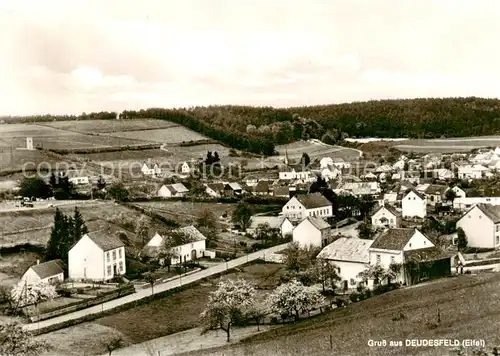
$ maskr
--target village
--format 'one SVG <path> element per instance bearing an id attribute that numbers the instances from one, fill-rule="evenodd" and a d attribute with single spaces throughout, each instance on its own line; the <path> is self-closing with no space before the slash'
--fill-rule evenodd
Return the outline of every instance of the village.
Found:
<path id="1" fill-rule="evenodd" d="M 1 204 L 5 215 L 40 210 L 55 211 L 54 221 L 44 253 L 15 280 L 4 286 L 3 301 L 6 318 L 21 317 L 24 329 L 40 336 L 124 308 L 131 308 L 140 300 L 145 303 L 167 293 L 189 289 L 189 284 L 209 278 L 218 278 L 258 261 L 265 264 L 283 266 L 283 275 L 270 287 L 271 293 L 264 304 L 271 305 L 268 310 L 255 301 L 250 307 L 244 302 L 234 308 L 250 308 L 249 321 L 271 325 L 279 320 L 295 319 L 363 300 L 377 294 L 455 275 L 500 271 L 500 175 L 500 148 L 478 149 L 471 153 L 426 154 L 391 152 L 390 156 L 366 157 L 362 154 L 351 160 L 327 156 L 317 156 L 311 159 L 307 153 L 289 159 L 288 151 L 267 161 L 263 167 L 248 171 L 215 152 L 208 152 L 205 158 L 171 164 L 169 170 L 151 160 L 136 163 L 137 171 L 122 177 L 103 174 L 91 176 L 68 170 L 26 179 L 19 184 Z M 131 242 L 129 233 L 104 226 L 90 230 L 80 212 L 88 204 L 107 204 L 109 210 L 119 206 L 136 211 L 141 217 L 132 223 L 136 241 Z M 253 287 L 250 282 L 239 279 L 229 283 L 220 278 L 218 293 L 228 293 L 227 287 L 249 292 Z M 92 192 L 91 200 L 54 199 L 66 186 L 81 194 Z M 294 288 L 309 296 L 300 306 L 284 308 L 278 300 L 287 298 L 297 305 Z M 232 320 L 226 328 L 208 317 L 209 329 L 223 329 L 230 341 Z M 118 354 L 123 344 L 120 336 L 105 344 Z M 67 216 L 59 210 L 69 203 L 73 203 Z M 193 209 L 195 204 L 206 204 L 204 209 Z M 246 295 L 244 299 L 253 300 L 254 296 Z"/>

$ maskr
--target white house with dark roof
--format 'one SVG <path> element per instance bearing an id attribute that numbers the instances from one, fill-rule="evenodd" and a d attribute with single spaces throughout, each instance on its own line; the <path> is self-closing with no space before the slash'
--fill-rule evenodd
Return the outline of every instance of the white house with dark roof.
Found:
<path id="1" fill-rule="evenodd" d="M 81 280 L 89 280 L 102 281 L 109 280 L 118 275 L 122 275 L 126 273 L 125 254 L 125 245 L 119 238 L 114 235 L 107 235 L 98 231 L 96 232 L 90 232 L 84 235 L 70 250 L 68 254 L 68 270 L 70 279 Z"/>
<path id="2" fill-rule="evenodd" d="M 171 258 L 171 266 L 200 258 L 204 256 L 206 248 L 206 238 L 195 226 L 187 226 L 172 231 L 172 234 L 166 233 L 162 236 L 157 232 L 146 245 L 143 252 L 150 257 L 156 256 L 163 249 L 166 244 L 165 239 L 171 239 L 168 244 L 174 254 Z"/>
<path id="3" fill-rule="evenodd" d="M 402 200 L 402 214 L 403 218 L 409 218 L 416 217 L 423 218 L 426 216 L 427 212 L 426 200 L 425 196 L 420 193 L 414 189 L 409 189 L 405 194 Z"/>
<path id="4" fill-rule="evenodd" d="M 477 248 L 500 248 L 500 206 L 496 205 L 482 204 L 477 204 L 465 213 L 457 222 L 457 228 L 462 228 L 465 233 L 468 242 L 467 246 Z"/>
<path id="5" fill-rule="evenodd" d="M 360 284 L 363 280 L 358 275 L 368 267 L 369 267 L 370 261 L 369 249 L 373 242 L 373 240 L 365 239 L 341 237 L 325 247 L 321 251 L 316 258 L 330 262 L 338 267 L 338 273 L 343 285 L 342 289 L 354 288 Z M 370 289 L 371 285 L 368 286 Z"/>
<path id="6" fill-rule="evenodd" d="M 389 205 L 384 204 L 380 208 L 375 211 L 371 217 L 372 226 L 377 227 L 387 227 L 396 228 L 400 227 L 401 221 L 401 213 L 396 210 L 396 209 Z"/>
<path id="7" fill-rule="evenodd" d="M 176 183 L 174 184 L 162 185 L 162 187 L 158 190 L 157 195 L 160 197 L 183 197 L 190 191 L 181 183 Z"/>
<path id="8" fill-rule="evenodd" d="M 40 264 L 38 260 L 36 264 L 28 268 L 21 278 L 18 284 L 27 285 L 27 286 L 36 284 L 40 283 L 44 283 L 53 284 L 64 281 L 64 272 L 61 260 L 51 260 Z"/>
<path id="9" fill-rule="evenodd" d="M 331 239 L 331 226 L 323 219 L 319 217 L 315 217 L 309 216 L 302 220 L 293 230 L 293 241 L 298 243 L 302 247 L 312 246 L 319 247 L 323 247 L 329 244 Z"/>
<path id="10" fill-rule="evenodd" d="M 252 235 L 254 234 L 259 225 L 263 225 L 267 224 L 271 228 L 279 230 L 282 237 L 284 237 L 288 235 L 292 235 L 293 230 L 294 226 L 290 220 L 286 217 L 281 215 L 282 216 L 270 216 L 256 215 L 251 217 L 249 222 L 249 226 L 246 231 L 248 233 Z"/>
<path id="11" fill-rule="evenodd" d="M 480 204 L 495 205 L 500 205 L 500 197 L 461 197 L 459 198 L 455 198 L 453 202 L 453 209 L 461 211 L 466 211 L 474 206 Z"/>
<path id="12" fill-rule="evenodd" d="M 221 197 L 224 190 L 224 184 L 222 183 L 206 183 L 205 185 L 204 183 L 205 189 L 205 193 L 211 197 L 217 198 Z"/>
<path id="13" fill-rule="evenodd" d="M 426 198 L 426 202 L 428 205 L 435 206 L 435 205 L 443 203 L 444 199 L 444 195 L 446 191 L 448 188 L 448 186 L 444 185 L 435 184 L 431 184 L 425 189 L 424 193 Z"/>
<path id="14" fill-rule="evenodd" d="M 476 164 L 474 165 L 462 165 L 458 166 L 458 179 L 466 179 L 470 180 L 477 179 L 481 179 L 485 174 L 488 170 L 489 169 L 481 165 Z"/>
<path id="15" fill-rule="evenodd" d="M 147 163 L 145 161 L 141 167 L 141 171 L 144 175 L 149 176 L 160 176 L 162 172 L 162 171 L 158 163 Z"/>
<path id="16" fill-rule="evenodd" d="M 327 218 L 333 216 L 333 212 L 332 203 L 320 193 L 311 193 L 313 194 L 297 195 L 291 198 L 282 208 L 282 215 L 286 216 L 292 221 L 301 221 L 307 217 L 316 217 Z"/>

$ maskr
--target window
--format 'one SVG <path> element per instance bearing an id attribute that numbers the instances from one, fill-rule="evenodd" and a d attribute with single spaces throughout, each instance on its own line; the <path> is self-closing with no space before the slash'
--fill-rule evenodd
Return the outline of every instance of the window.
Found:
<path id="1" fill-rule="evenodd" d="M 116 260 L 117 255 L 116 254 L 116 250 L 114 250 L 113 252 L 112 250 L 113 260 Z"/>
<path id="2" fill-rule="evenodd" d="M 423 244 L 426 245 L 426 241 L 424 239 Z"/>
<path id="3" fill-rule="evenodd" d="M 377 264 L 380 264 L 381 260 L 381 255 L 379 254 L 377 254 L 376 257 Z"/>
<path id="4" fill-rule="evenodd" d="M 123 272 L 123 261 L 120 261 L 119 264 L 119 271 L 122 272 Z"/>
<path id="5" fill-rule="evenodd" d="M 409 245 L 410 249 L 412 246 L 412 244 L 410 242 Z"/>
<path id="6" fill-rule="evenodd" d="M 110 274 L 111 276 L 112 270 L 111 266 L 107 266 L 107 273 L 108 277 Z"/>
<path id="7" fill-rule="evenodd" d="M 496 232 L 498 232 L 500 227 L 500 225 L 496 225 Z"/>
<path id="8" fill-rule="evenodd" d="M 394 264 L 395 262 L 395 257 L 393 256 L 391 256 L 391 263 Z"/>
<path id="9" fill-rule="evenodd" d="M 108 252 L 107 251 L 106 256 L 107 262 L 110 262 L 110 253 Z"/>
<path id="10" fill-rule="evenodd" d="M 118 254 L 119 258 L 122 258 L 122 251 L 121 247 L 118 251 Z"/>
<path id="11" fill-rule="evenodd" d="M 479 215 L 479 219 L 482 219 L 482 217 L 483 216 Z"/>

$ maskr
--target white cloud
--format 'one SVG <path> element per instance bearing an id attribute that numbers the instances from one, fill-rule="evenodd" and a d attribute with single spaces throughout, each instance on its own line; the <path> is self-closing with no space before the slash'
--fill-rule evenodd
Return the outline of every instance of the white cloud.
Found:
<path id="1" fill-rule="evenodd" d="M 0 0 L 0 18 L 3 34 L 0 38 L 0 69 L 3 75 L 0 81 L 0 114 L 59 113 L 77 113 L 85 111 L 136 109 L 150 107 L 228 104 L 270 105 L 281 106 L 315 104 L 396 97 L 476 95 L 499 96 L 500 52 L 496 37 L 500 30 L 496 16 L 500 7 L 496 1 L 432 0 L 413 1 L 383 0 L 372 2 L 286 0 L 241 2 L 226 0 L 186 0 L 181 2 L 162 0 L 91 0 L 57 1 Z"/>

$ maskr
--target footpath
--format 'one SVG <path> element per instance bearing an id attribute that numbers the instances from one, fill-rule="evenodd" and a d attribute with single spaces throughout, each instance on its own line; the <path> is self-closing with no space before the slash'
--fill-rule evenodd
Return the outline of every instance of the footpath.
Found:
<path id="1" fill-rule="evenodd" d="M 154 286 L 154 294 L 160 293 L 188 284 L 196 282 L 203 279 L 243 265 L 246 263 L 259 259 L 266 259 L 266 255 L 270 255 L 283 250 L 288 246 L 288 243 L 255 252 L 245 256 L 224 262 L 201 271 L 184 276 L 179 276 L 179 278 L 163 283 L 159 283 Z M 24 325 L 23 328 L 29 331 L 33 331 L 54 325 L 81 318 L 89 315 L 96 314 L 151 296 L 151 289 L 141 289 L 132 294 L 119 298 L 91 307 L 42 321 Z"/>

